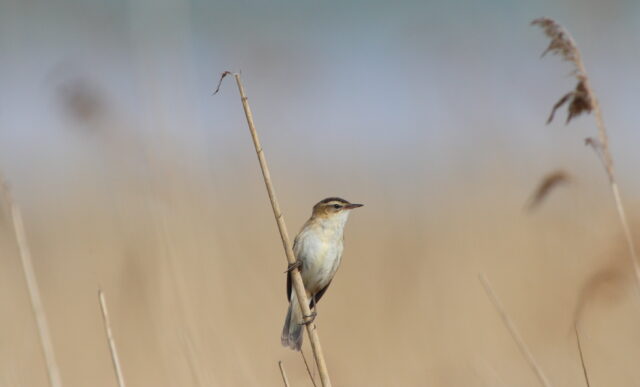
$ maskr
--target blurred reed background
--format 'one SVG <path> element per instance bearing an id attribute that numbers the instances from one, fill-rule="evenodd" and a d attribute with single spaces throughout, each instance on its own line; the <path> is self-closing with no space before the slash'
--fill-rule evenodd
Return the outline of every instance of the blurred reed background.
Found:
<path id="1" fill-rule="evenodd" d="M 580 46 L 608 124 L 621 187 L 634 230 L 640 227 L 637 110 L 640 3 L 633 1 L 541 1 L 524 4 L 502 1 L 399 2 L 216 2 L 173 0 L 80 1 L 0 0 L 0 167 L 21 207 L 64 386 L 115 386 L 96 290 L 104 288 L 128 386 L 213 386 L 282 385 L 276 361 L 283 360 L 293 386 L 309 385 L 300 356 L 280 346 L 279 337 L 286 307 L 283 254 L 235 88 L 229 81 L 215 97 L 210 96 L 222 70 L 241 71 L 290 231 L 295 234 L 316 201 L 335 194 L 367 205 L 349 221 L 343 265 L 319 309 L 318 326 L 335 386 L 539 386 L 537 381 L 481 287 L 477 274 L 485 273 L 543 369 L 556 386 L 584 386 L 572 325 L 578 309 L 583 351 L 592 386 L 639 386 L 640 315 L 625 246 L 603 169 L 583 139 L 596 133 L 592 118 L 584 115 L 565 128 L 561 120 L 544 125 L 552 103 L 575 83 L 566 75 L 571 67 L 556 60 L 538 60 L 548 41 L 528 23 L 537 16 L 552 16 L 569 28 Z M 8 213 L 0 214 L 0 386 L 48 386 L 46 371 Z M 557 188 L 534 212 L 525 211 L 526 203 L 541 178 L 557 168 L 569 172 L 571 183 Z"/>

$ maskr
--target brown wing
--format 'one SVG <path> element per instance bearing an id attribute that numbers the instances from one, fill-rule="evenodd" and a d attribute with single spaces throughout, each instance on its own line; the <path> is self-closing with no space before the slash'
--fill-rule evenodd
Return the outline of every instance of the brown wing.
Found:
<path id="1" fill-rule="evenodd" d="M 331 283 L 331 281 L 329 281 L 329 283 L 323 288 L 318 292 L 316 293 L 310 302 L 310 308 L 314 307 L 315 306 L 314 303 L 317 304 L 320 300 L 328 288 Z"/>
<path id="2" fill-rule="evenodd" d="M 287 279 L 286 286 L 287 296 L 287 300 L 290 301 L 291 299 L 292 284 L 291 273 L 287 271 Z M 292 248 L 295 255 L 295 249 L 298 242 L 298 235 L 294 240 L 293 246 Z M 302 272 L 302 266 L 299 267 L 300 272 Z"/>
<path id="3" fill-rule="evenodd" d="M 318 292 L 315 295 L 309 302 L 309 308 L 314 308 L 315 306 L 320 300 L 328 288 L 331 283 L 331 280 L 327 285 Z M 287 295 L 289 301 L 291 297 L 292 285 L 291 274 L 287 272 Z"/>

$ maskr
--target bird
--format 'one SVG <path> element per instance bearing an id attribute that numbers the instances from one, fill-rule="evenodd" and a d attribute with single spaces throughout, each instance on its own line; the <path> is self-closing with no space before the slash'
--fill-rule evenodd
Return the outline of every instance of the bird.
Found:
<path id="1" fill-rule="evenodd" d="M 311 323 L 316 317 L 315 307 L 327 290 L 342 260 L 344 228 L 352 210 L 363 206 L 362 204 L 355 204 L 338 197 L 330 197 L 320 201 L 313 206 L 312 214 L 294 240 L 293 249 L 297 262 L 288 266 L 287 273 L 287 297 L 289 304 L 281 337 L 282 345 L 296 351 L 300 351 L 303 339 L 303 325 Z M 296 292 L 292 290 L 291 271 L 295 268 L 299 268 L 309 302 L 309 308 L 313 309 L 312 316 L 304 316 L 298 303 Z"/>

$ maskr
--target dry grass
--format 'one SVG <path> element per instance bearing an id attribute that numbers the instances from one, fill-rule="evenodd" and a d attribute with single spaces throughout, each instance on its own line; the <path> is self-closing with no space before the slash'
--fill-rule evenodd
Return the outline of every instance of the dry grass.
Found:
<path id="1" fill-rule="evenodd" d="M 570 34 L 557 22 L 548 18 L 540 18 L 532 21 L 532 25 L 540 26 L 550 39 L 550 44 L 543 54 L 550 52 L 560 56 L 574 66 L 573 73 L 577 81 L 575 89 L 564 95 L 554 106 L 546 124 L 552 122 L 556 110 L 568 102 L 568 109 L 567 124 L 575 117 L 583 113 L 589 113 L 593 111 L 598 131 L 598 139 L 589 137 L 584 141 L 587 145 L 591 146 L 600 159 L 607 174 L 618 214 L 628 247 L 630 261 L 634 270 L 639 294 L 640 294 L 640 266 L 634 240 L 623 204 L 616 179 L 613 158 L 610 150 L 608 133 L 598 99 L 592 87 L 580 52 Z"/>
<path id="2" fill-rule="evenodd" d="M 574 325 L 574 329 L 576 340 L 577 347 L 580 359 L 581 367 L 583 371 L 586 387 L 590 387 L 590 383 L 587 368 L 585 364 L 584 354 L 583 354 L 581 342 L 580 340 L 580 336 L 577 325 Z"/>
<path id="3" fill-rule="evenodd" d="M 50 387 L 63 387 L 58 364 L 54 349 L 46 313 L 42 300 L 41 294 L 35 272 L 21 210 L 14 201 L 7 183 L 0 174 L 0 197 L 1 201 L 8 213 L 11 220 L 16 242 L 18 249 L 25 281 L 29 293 L 31 306 L 37 325 L 37 329 L 46 364 Z"/>
<path id="4" fill-rule="evenodd" d="M 123 374 L 116 346 L 115 340 L 113 336 L 110 319 L 109 318 L 108 310 L 104 293 L 101 289 L 98 291 L 99 301 L 100 307 L 104 324 L 104 327 L 110 351 L 113 366 L 117 381 L 119 387 L 125 387 L 126 385 Z"/>
<path id="5" fill-rule="evenodd" d="M 502 385 L 535 386 L 539 384 L 477 287 L 477 271 L 489 272 L 511 316 L 550 379 L 559 385 L 579 385 L 583 377 L 575 353 L 575 341 L 568 334 L 580 288 L 593 271 L 619 252 L 617 234 L 610 232 L 616 221 L 607 216 L 607 207 L 593 206 L 593 197 L 567 185 L 567 196 L 556 196 L 558 208 L 587 208 L 591 211 L 557 214 L 555 205 L 542 207 L 534 217 L 524 217 L 518 209 L 529 184 L 513 187 L 518 170 L 508 180 L 488 173 L 482 180 L 492 186 L 459 185 L 453 178 L 426 204 L 407 213 L 400 206 L 393 211 L 367 212 L 353 218 L 347 234 L 345 260 L 317 320 L 330 350 L 327 355 L 333 378 L 342 385 L 410 385 L 467 386 Z M 33 230 L 33 257 L 50 320 L 52 334 L 66 386 L 110 387 L 114 383 L 108 350 L 85 356 L 86 348 L 104 348 L 104 334 L 93 296 L 97 282 L 110 289 L 109 312 L 118 325 L 118 349 L 126 369 L 127 385 L 194 385 L 193 362 L 202 386 L 283 385 L 275 360 L 282 359 L 291 385 L 311 385 L 300 356 L 281 347 L 278 335 L 286 302 L 281 268 L 274 268 L 281 250 L 268 205 L 251 199 L 263 189 L 252 180 L 230 175 L 203 190 L 193 188 L 208 178 L 204 174 L 191 181 L 169 174 L 174 191 L 159 189 L 153 194 L 167 213 L 166 226 L 173 254 L 164 256 L 161 235 L 154 232 L 152 210 L 140 205 L 139 184 L 133 177 L 117 187 L 118 201 L 114 205 L 105 191 L 104 202 L 81 196 L 87 187 L 66 185 L 69 196 L 44 207 L 29 201 L 27 219 Z M 637 316 L 624 297 L 609 298 L 599 288 L 584 311 L 581 327 L 592 385 L 634 386 L 633 363 L 638 356 Z M 2 251 L 12 252 L 4 262 L 3 286 L 8 289 L 2 302 L 15 306 L 0 336 L 11 352 L 3 352 L 1 362 L 13 372 L 11 386 L 40 386 L 47 381 L 36 341 L 19 339 L 36 337 L 23 284 L 11 263 L 21 261 L 3 238 Z M 372 192 L 369 186 L 356 186 L 352 196 L 372 205 L 401 201 L 409 192 Z M 292 225 L 302 223 L 308 215 L 308 203 L 302 200 L 285 208 Z M 351 315 L 370 322 L 356 330 L 355 322 L 343 317 Z M 247 277 L 248 290 L 237 291 L 237 277 Z M 295 182 L 284 180 L 281 192 L 296 191 Z M 472 198 L 448 192 L 453 186 L 457 192 L 475 192 Z M 313 190 L 302 190 L 299 196 L 315 198 Z M 450 201 L 458 204 L 452 208 L 438 205 Z M 376 337 L 379 343 L 371 347 L 369 337 Z M 183 338 L 186 332 L 192 337 L 188 346 Z"/>
<path id="6" fill-rule="evenodd" d="M 283 382 L 285 387 L 289 387 L 290 385 L 285 371 L 284 368 L 282 361 L 279 361 L 278 364 L 282 376 Z"/>
<path id="7" fill-rule="evenodd" d="M 479 277 L 481 283 L 488 297 L 496 309 L 519 349 L 525 357 L 530 366 L 535 373 L 543 387 L 551 387 L 552 385 L 543 371 L 541 367 L 522 337 L 509 315 L 502 305 L 485 275 L 481 274 Z"/>

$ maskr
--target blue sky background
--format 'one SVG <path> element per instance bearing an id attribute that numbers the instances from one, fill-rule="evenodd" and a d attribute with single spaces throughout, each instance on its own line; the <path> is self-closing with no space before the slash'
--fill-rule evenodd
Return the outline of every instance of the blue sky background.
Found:
<path id="1" fill-rule="evenodd" d="M 0 47 L 3 53 L 0 71 L 0 166 L 21 196 L 32 204 L 45 201 L 55 204 L 68 193 L 68 185 L 87 184 L 97 190 L 112 190 L 114 180 L 148 178 L 152 169 L 170 168 L 200 189 L 211 189 L 232 202 L 243 184 L 254 185 L 257 171 L 235 85 L 227 79 L 219 95 L 211 96 L 222 70 L 241 71 L 270 164 L 287 201 L 305 209 L 309 197 L 340 195 L 355 197 L 374 192 L 400 201 L 425 198 L 423 206 L 441 208 L 450 205 L 451 190 L 501 197 L 494 184 L 505 184 L 523 202 L 540 177 L 556 169 L 564 169 L 588 186 L 605 188 L 603 170 L 583 139 L 596 134 L 593 118 L 584 115 L 565 127 L 563 111 L 549 127 L 544 124 L 554 102 L 574 87 L 570 65 L 555 57 L 539 58 L 549 42 L 541 31 L 528 25 L 537 16 L 552 16 L 565 25 L 577 40 L 604 112 L 623 191 L 632 201 L 640 185 L 636 178 L 639 161 L 636 98 L 640 85 L 636 64 L 640 61 L 640 4 L 633 1 L 571 1 L 525 2 L 491 1 L 406 2 L 300 2 L 112 1 L 5 2 L 0 13 Z M 96 93 L 104 107 L 97 118 L 87 121 L 72 118 L 65 109 L 61 90 L 78 81 Z M 39 192 L 50 192 L 45 200 Z"/>
<path id="2" fill-rule="evenodd" d="M 43 156 L 71 145 L 66 142 L 70 122 L 62 117 L 55 103 L 55 86 L 69 78 L 82 77 L 102 91 L 114 114 L 141 133 L 161 133 L 183 144 L 187 153 L 224 164 L 233 148 L 228 146 L 234 138 L 244 139 L 242 116 L 232 83 L 225 84 L 219 97 L 210 95 L 222 70 L 241 70 L 260 129 L 274 156 L 328 168 L 335 165 L 323 155 L 327 150 L 338 163 L 365 157 L 375 166 L 396 164 L 400 170 L 425 162 L 446 165 L 475 151 L 482 160 L 511 150 L 522 157 L 535 157 L 572 132 L 581 137 L 593 132 L 591 119 L 581 119 L 565 129 L 561 117 L 549 128 L 543 123 L 554 101 L 573 86 L 568 65 L 555 58 L 538 59 L 547 43 L 541 32 L 527 25 L 535 16 L 552 16 L 567 26 L 578 41 L 603 107 L 619 158 L 632 158 L 625 165 L 638 164 L 635 98 L 640 85 L 636 64 L 639 58 L 640 3 L 632 1 L 575 1 L 521 2 L 499 1 L 404 2 L 295 2 L 117 1 L 7 2 L 2 2 L 2 89 L 0 96 L 3 164 L 17 166 L 37 153 Z"/>

